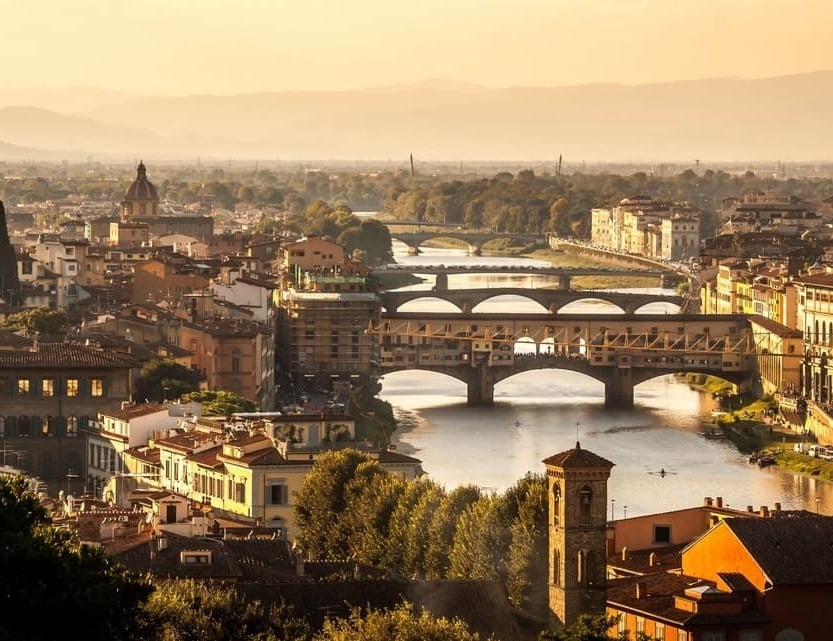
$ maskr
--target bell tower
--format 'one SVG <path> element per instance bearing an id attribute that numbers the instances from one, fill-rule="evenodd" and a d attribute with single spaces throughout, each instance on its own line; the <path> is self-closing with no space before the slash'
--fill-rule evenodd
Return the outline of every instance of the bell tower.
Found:
<path id="1" fill-rule="evenodd" d="M 548 578 L 550 614 L 557 630 L 570 625 L 582 614 L 604 614 L 606 607 L 606 574 L 607 484 L 613 463 L 581 447 L 578 441 L 575 448 L 551 456 L 544 460 L 548 484 L 549 552 L 549 573 Z"/>

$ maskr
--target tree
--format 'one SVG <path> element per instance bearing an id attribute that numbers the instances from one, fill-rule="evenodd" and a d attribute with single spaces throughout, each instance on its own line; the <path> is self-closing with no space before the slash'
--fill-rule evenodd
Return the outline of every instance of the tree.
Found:
<path id="1" fill-rule="evenodd" d="M 299 531 L 298 542 L 301 548 L 313 558 L 345 559 L 351 554 L 350 520 L 347 515 L 350 500 L 355 495 L 349 486 L 357 478 L 385 473 L 377 463 L 360 451 L 349 448 L 344 450 L 322 452 L 305 478 L 301 489 L 296 498 L 296 521 Z M 358 495 L 365 482 L 353 483 Z"/>
<path id="2" fill-rule="evenodd" d="M 150 595 L 153 587 L 116 564 L 100 550 L 79 546 L 74 534 L 67 530 L 56 530 L 23 476 L 13 477 L 0 477 L 0 574 L 3 578 L 3 588 L 0 592 L 0 638 L 9 641 L 34 641 L 42 639 L 58 639 L 66 636 L 68 621 L 83 621 L 85 639 L 91 641 L 118 641 L 131 639 L 137 625 L 140 606 Z"/>
<path id="3" fill-rule="evenodd" d="M 4 203 L 0 200 L 0 297 L 13 305 L 19 305 L 21 301 L 17 262 L 15 251 L 9 239 Z"/>
<path id="4" fill-rule="evenodd" d="M 50 336 L 62 336 L 66 333 L 68 324 L 66 311 L 58 309 L 52 309 L 43 307 L 25 309 L 10 315 L 6 321 L 7 326 L 17 329 L 25 329 L 28 334 L 38 334 Z"/>
<path id="5" fill-rule="evenodd" d="M 627 632 L 620 635 L 612 635 L 610 631 L 618 622 L 618 617 L 614 616 L 584 614 L 579 616 L 574 623 L 555 633 L 542 635 L 542 639 L 551 639 L 555 641 L 626 641 L 629 637 Z M 637 641 L 643 641 L 644 637 Z"/>
<path id="6" fill-rule="evenodd" d="M 445 496 L 432 516 L 426 532 L 427 546 L 425 553 L 425 560 L 424 575 L 429 579 L 441 579 L 447 576 L 450 555 L 457 526 L 461 514 L 481 497 L 479 488 L 473 485 L 458 486 Z"/>
<path id="7" fill-rule="evenodd" d="M 228 416 L 236 412 L 254 412 L 259 409 L 258 404 L 254 401 L 245 398 L 236 393 L 228 391 L 199 391 L 183 394 L 180 399 L 185 402 L 192 401 L 202 403 L 202 414 L 205 416 Z"/>
<path id="8" fill-rule="evenodd" d="M 177 399 L 184 394 L 199 390 L 200 375 L 195 371 L 190 369 L 171 359 L 154 359 L 143 368 L 135 384 L 136 398 L 142 401 L 153 402 L 159 402 Z"/>
<path id="9" fill-rule="evenodd" d="M 500 516 L 500 502 L 496 496 L 487 496 L 472 504 L 461 516 L 456 530 L 449 563 L 449 579 L 504 580 L 506 572 L 505 562 L 509 541 L 509 533 Z"/>
<path id="10" fill-rule="evenodd" d="M 323 629 L 314 637 L 314 641 L 480 641 L 480 637 L 469 629 L 466 623 L 459 619 L 435 618 L 425 610 L 417 611 L 412 604 L 404 603 L 395 608 L 387 610 L 378 610 L 370 609 L 365 613 L 355 607 L 348 619 L 334 619 L 325 621 Z"/>
<path id="11" fill-rule="evenodd" d="M 282 604 L 269 607 L 238 592 L 233 587 L 189 580 L 173 580 L 159 582 L 156 589 L 142 609 L 142 625 L 137 637 L 147 641 L 307 641 L 310 637 L 309 625 L 293 613 L 292 609 Z"/>

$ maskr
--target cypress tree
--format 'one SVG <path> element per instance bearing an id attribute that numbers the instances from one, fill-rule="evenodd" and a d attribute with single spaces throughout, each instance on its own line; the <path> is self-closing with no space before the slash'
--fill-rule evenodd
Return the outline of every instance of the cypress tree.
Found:
<path id="1" fill-rule="evenodd" d="M 6 215 L 3 201 L 0 201 L 0 295 L 9 305 L 19 305 L 21 296 L 16 255 L 15 251 L 10 241 L 7 226 Z"/>

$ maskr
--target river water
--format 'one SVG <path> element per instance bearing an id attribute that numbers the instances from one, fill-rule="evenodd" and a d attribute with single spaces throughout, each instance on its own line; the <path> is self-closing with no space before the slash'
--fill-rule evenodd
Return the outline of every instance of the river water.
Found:
<path id="1" fill-rule="evenodd" d="M 449 489 L 469 482 L 487 491 L 502 492 L 528 472 L 544 472 L 543 458 L 575 446 L 576 442 L 615 463 L 608 486 L 609 512 L 614 519 L 701 505 L 705 497 L 722 497 L 724 504 L 737 509 L 770 507 L 780 502 L 782 509 L 805 509 L 833 514 L 833 483 L 790 473 L 774 467 L 759 469 L 727 441 L 702 438 L 700 434 L 710 423 L 714 402 L 710 395 L 698 392 L 671 376 L 657 378 L 637 386 L 633 410 L 605 409 L 603 384 L 581 374 L 560 370 L 538 370 L 520 374 L 496 384 L 494 407 L 467 407 L 465 384 L 440 374 L 414 370 L 385 375 L 380 397 L 391 403 L 400 422 L 393 441 L 399 451 L 420 458 L 428 476 Z M 471 257 L 457 250 L 426 249 L 418 256 L 409 256 L 395 243 L 396 262 L 409 265 L 432 264 L 547 264 L 541 261 L 503 257 Z M 543 309 L 525 298 L 502 297 L 482 304 L 473 311 L 535 312 Z M 505 276 L 449 276 L 449 288 L 509 285 Z M 400 311 L 447 311 L 454 309 L 446 302 L 425 298 L 402 307 Z M 582 301 L 571 304 L 564 312 L 617 312 L 602 301 Z M 543 277 L 524 275 L 514 277 L 514 286 L 541 286 Z M 677 311 L 663 303 L 644 307 L 645 312 Z M 434 281 L 429 281 L 411 288 L 430 289 Z"/>

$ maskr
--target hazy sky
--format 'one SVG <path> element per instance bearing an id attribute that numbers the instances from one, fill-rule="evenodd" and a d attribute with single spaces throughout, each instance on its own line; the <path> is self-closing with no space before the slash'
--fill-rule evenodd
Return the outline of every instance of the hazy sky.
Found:
<path id="1" fill-rule="evenodd" d="M 726 76 L 757 78 L 833 68 L 833 0 L 409 0 L 1 0 L 3 24 L 0 46 L 0 87 L 7 89 L 86 85 L 148 94 L 235 93 L 269 90 L 342 89 L 446 78 L 499 87 L 524 85 L 551 86 L 599 82 L 644 83 Z"/>

